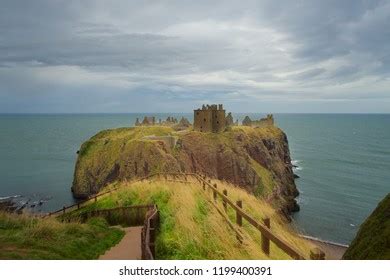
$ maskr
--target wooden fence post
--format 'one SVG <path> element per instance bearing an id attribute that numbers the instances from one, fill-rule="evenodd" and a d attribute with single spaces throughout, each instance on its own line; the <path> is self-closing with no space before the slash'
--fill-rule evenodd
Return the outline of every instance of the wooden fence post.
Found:
<path id="1" fill-rule="evenodd" d="M 227 211 L 227 205 L 226 198 L 224 197 L 223 200 L 223 207 L 225 211 L 226 213 Z M 227 190 L 225 189 L 224 188 L 223 193 L 225 197 L 226 196 L 227 198 L 228 193 L 227 195 Z"/>
<path id="2" fill-rule="evenodd" d="M 213 193 L 213 198 L 215 203 L 217 200 L 217 194 L 216 190 L 214 189 L 217 189 L 217 184 L 212 185 L 214 186 Z"/>
<path id="3" fill-rule="evenodd" d="M 65 206 L 63 206 L 63 214 L 65 214 Z"/>
<path id="4" fill-rule="evenodd" d="M 238 224 L 241 228 L 242 224 L 242 217 L 240 213 L 238 213 L 240 212 L 236 210 L 236 220 L 237 226 Z M 237 202 L 236 200 L 236 205 L 240 208 L 242 209 L 242 202 L 243 201 L 239 200 Z"/>
<path id="5" fill-rule="evenodd" d="M 97 202 L 97 196 L 95 194 L 94 201 L 95 202 Z"/>
<path id="6" fill-rule="evenodd" d="M 310 251 L 310 259 L 313 260 L 325 260 L 325 253 L 320 249 L 316 247 L 315 249 L 314 247 L 314 249 Z"/>
<path id="7" fill-rule="evenodd" d="M 205 182 L 203 181 L 202 187 L 203 185 L 203 190 L 206 190 Z"/>
<path id="8" fill-rule="evenodd" d="M 270 241 L 262 232 L 261 234 L 261 244 L 262 250 L 265 254 L 269 256 L 270 252 Z M 267 217 L 263 219 L 263 221 L 265 225 L 269 230 L 270 228 L 270 218 Z"/>

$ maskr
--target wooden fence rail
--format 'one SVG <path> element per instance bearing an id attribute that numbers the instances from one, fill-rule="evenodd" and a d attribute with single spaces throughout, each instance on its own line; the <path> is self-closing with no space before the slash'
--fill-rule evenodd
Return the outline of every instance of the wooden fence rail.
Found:
<path id="1" fill-rule="evenodd" d="M 101 209 L 100 209 L 83 212 L 73 216 L 62 217 L 64 221 L 69 221 L 76 220 L 82 222 L 84 222 L 93 217 L 102 217 L 107 221 L 109 225 L 120 225 L 124 227 L 137 226 L 142 226 L 141 240 L 141 244 L 142 259 L 149 260 L 155 259 L 155 238 L 157 229 L 159 225 L 159 213 L 157 205 L 135 205 L 131 206 Z"/>
<path id="2" fill-rule="evenodd" d="M 73 211 L 77 209 L 78 210 L 83 207 L 84 207 L 86 203 L 92 201 L 97 202 L 98 198 L 99 198 L 117 191 L 121 188 L 117 187 L 104 192 L 92 195 L 85 199 L 74 204 L 67 206 L 63 206 L 63 208 L 50 212 L 45 215 L 42 216 L 42 218 L 50 217 L 51 216 L 62 215 L 66 213 L 67 212 Z M 130 183 L 135 183 L 143 181 L 151 178 L 159 174 L 156 174 L 158 173 L 154 174 L 151 174 L 135 180 Z"/>
<path id="3" fill-rule="evenodd" d="M 156 204 L 153 209 L 149 212 L 145 221 L 144 226 L 142 230 L 142 258 L 146 260 L 151 260 L 155 259 L 155 244 L 156 232 L 159 222 L 159 214 Z"/>
<path id="4" fill-rule="evenodd" d="M 217 202 L 218 195 L 222 200 L 222 204 L 226 213 L 228 206 L 232 207 L 235 212 L 236 210 L 236 224 L 241 228 L 243 219 L 247 221 L 251 225 L 260 231 L 262 243 L 261 246 L 263 252 L 268 255 L 270 254 L 270 242 L 272 242 L 292 258 L 297 260 L 301 260 L 305 259 L 303 255 L 284 240 L 279 237 L 271 231 L 271 221 L 269 217 L 264 218 L 262 223 L 257 222 L 257 221 L 243 210 L 243 203 L 241 200 L 234 202 L 228 198 L 227 190 L 219 191 L 217 184 L 212 184 L 210 179 L 207 179 L 206 176 L 194 173 L 165 173 L 166 176 L 172 175 L 176 177 L 181 176 L 191 176 L 197 180 L 202 186 L 204 190 L 208 188 L 212 190 L 213 197 L 213 201 Z M 310 259 L 325 259 L 325 254 L 318 248 L 310 251 Z"/>

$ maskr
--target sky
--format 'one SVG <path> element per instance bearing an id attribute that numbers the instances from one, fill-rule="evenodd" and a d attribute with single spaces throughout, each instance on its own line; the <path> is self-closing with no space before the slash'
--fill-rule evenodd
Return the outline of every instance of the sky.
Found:
<path id="1" fill-rule="evenodd" d="M 310 113 L 390 113 L 390 1 L 365 0 L 255 1 L 182 0 L 174 1 L 114 1 L 36 0 L 32 1 L 2 0 L 0 10 L 0 113 L 83 113 L 170 112 L 187 112 L 206 103 L 223 103 L 228 110 L 235 112 Z"/>

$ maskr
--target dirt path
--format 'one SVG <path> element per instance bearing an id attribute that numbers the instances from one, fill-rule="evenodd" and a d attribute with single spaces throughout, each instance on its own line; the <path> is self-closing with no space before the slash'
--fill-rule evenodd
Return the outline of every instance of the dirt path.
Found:
<path id="1" fill-rule="evenodd" d="M 125 231 L 125 235 L 122 239 L 118 244 L 107 251 L 98 258 L 101 260 L 139 260 L 142 258 L 141 245 L 141 238 L 142 226 L 138 226 L 140 227 L 135 227 L 121 228 Z"/>

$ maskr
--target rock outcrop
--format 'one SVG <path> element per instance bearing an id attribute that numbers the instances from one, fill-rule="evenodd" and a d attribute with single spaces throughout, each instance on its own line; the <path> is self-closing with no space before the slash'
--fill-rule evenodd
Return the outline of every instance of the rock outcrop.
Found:
<path id="1" fill-rule="evenodd" d="M 244 188 L 258 196 L 262 196 L 279 208 L 286 215 L 299 209 L 295 201 L 298 191 L 295 185 L 287 138 L 283 131 L 276 127 L 259 128 L 243 127 L 235 127 L 223 133 L 203 133 L 194 131 L 176 132 L 170 127 L 137 127 L 102 131 L 83 144 L 80 150 L 76 165 L 72 190 L 75 197 L 83 198 L 95 193 L 109 183 L 119 180 L 129 180 L 156 172 L 196 172 L 205 174 L 209 177 L 227 181 Z M 162 141 L 153 141 L 144 137 L 150 135 L 160 136 L 173 135 L 178 138 L 176 144 L 172 149 Z"/>

